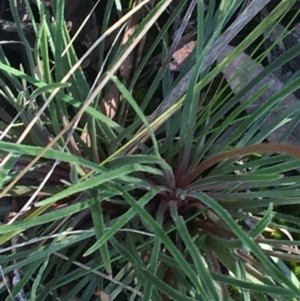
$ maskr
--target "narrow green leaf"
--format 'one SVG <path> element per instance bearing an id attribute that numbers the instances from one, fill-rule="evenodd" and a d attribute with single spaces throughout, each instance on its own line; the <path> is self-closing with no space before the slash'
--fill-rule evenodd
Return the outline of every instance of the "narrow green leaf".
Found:
<path id="1" fill-rule="evenodd" d="M 71 86 L 71 84 L 69 83 L 51 83 L 53 84 L 48 84 L 45 86 L 38 88 L 31 93 L 30 99 L 31 101 L 34 100 L 40 95 L 46 92 L 51 92 L 56 89 L 59 88 L 59 89 L 63 89 Z"/>
<path id="2" fill-rule="evenodd" d="M 207 266 L 201 254 L 199 248 L 195 244 L 191 238 L 182 216 L 178 216 L 177 208 L 174 202 L 170 205 L 171 207 L 171 214 L 176 224 L 178 232 L 179 232 L 180 236 L 183 240 L 188 250 L 190 255 L 192 258 L 203 285 L 206 289 L 207 294 L 210 296 L 209 300 L 213 300 L 218 301 L 220 298 L 220 294 L 217 289 L 216 284 L 214 283 Z"/>
<path id="3" fill-rule="evenodd" d="M 128 211 L 117 218 L 117 219 L 111 226 L 95 244 L 89 249 L 87 251 L 84 255 L 86 256 L 94 252 L 99 248 L 105 243 L 131 219 L 136 215 L 136 211 L 132 206 Z M 136 202 L 138 206 L 142 208 L 156 195 L 158 191 L 156 189 L 152 189 Z"/>
<path id="4" fill-rule="evenodd" d="M 254 240 L 260 235 L 261 235 L 264 230 L 265 230 L 267 226 L 269 226 L 273 218 L 272 212 L 273 208 L 273 204 L 271 203 L 270 203 L 268 208 L 263 217 L 248 233 L 249 237 L 250 237 Z"/>
<path id="5" fill-rule="evenodd" d="M 127 175 L 131 173 L 139 171 L 144 172 L 151 171 L 147 167 L 137 164 L 130 164 L 114 170 L 108 171 L 100 175 L 96 175 L 82 182 L 80 182 L 69 187 L 53 196 L 49 197 L 42 201 L 36 204 L 36 206 L 45 206 L 53 203 L 59 200 L 74 194 L 82 191 L 86 191 L 92 188 L 98 187 L 101 185 L 114 180 L 119 179 L 121 180 L 123 176 Z"/>
<path id="6" fill-rule="evenodd" d="M 190 195 L 200 200 L 220 216 L 220 218 L 224 221 L 243 243 L 246 246 L 250 249 L 255 256 L 259 259 L 269 272 L 273 279 L 274 279 L 286 286 L 297 296 L 300 297 L 300 293 L 299 288 L 295 287 L 293 283 L 289 280 L 276 268 L 274 266 L 256 243 L 254 243 L 252 239 L 248 237 L 236 223 L 225 209 L 219 204 L 214 200 L 203 193 L 193 193 Z"/>
<path id="7" fill-rule="evenodd" d="M 97 241 L 102 237 L 105 232 L 105 224 L 103 216 L 103 212 L 101 206 L 101 201 L 104 199 L 100 199 L 98 195 L 98 190 L 96 189 L 92 189 L 91 192 L 92 199 L 91 200 L 91 209 L 93 222 Z M 104 243 L 99 249 L 102 261 L 105 267 L 106 272 L 108 275 L 112 275 L 112 271 L 110 255 L 107 243 Z"/>
<path id="8" fill-rule="evenodd" d="M 164 243 L 167 248 L 177 261 L 181 263 L 182 270 L 186 273 L 190 280 L 194 285 L 197 290 L 202 294 L 208 301 L 209 299 L 200 282 L 197 275 L 190 267 L 183 256 L 176 247 L 165 232 L 163 230 L 144 208 L 137 204 L 135 199 L 131 196 L 125 191 L 121 191 L 123 192 L 123 196 L 126 200 L 136 212 L 140 215 L 143 220 Z M 84 255 L 86 256 L 90 254 L 96 250 L 95 245 L 90 248 L 87 251 Z"/>

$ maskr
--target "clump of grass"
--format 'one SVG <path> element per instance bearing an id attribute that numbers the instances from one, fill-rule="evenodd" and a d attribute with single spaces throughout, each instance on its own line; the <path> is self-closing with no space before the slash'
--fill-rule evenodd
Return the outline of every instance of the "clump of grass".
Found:
<path id="1" fill-rule="evenodd" d="M 12 67 L 2 50 L 0 68 L 2 73 L 1 94 L 5 107 L 9 104 L 18 116 L 3 111 L 0 116 L 0 175 L 0 198 L 10 201 L 11 211 L 0 226 L 1 270 L 5 280 L 1 290 L 9 292 L 6 301 L 23 292 L 31 300 L 57 299 L 70 300 L 124 299 L 129 300 L 296 300 L 300 296 L 297 267 L 289 268 L 287 262 L 297 262 L 299 241 L 276 235 L 281 226 L 293 237 L 298 233 L 299 218 L 286 215 L 278 216 L 278 206 L 298 204 L 300 194 L 298 173 L 287 173 L 298 169 L 299 162 L 299 148 L 287 145 L 262 143 L 261 131 L 264 119 L 263 113 L 244 114 L 245 105 L 240 100 L 261 78 L 273 72 L 280 64 L 267 69 L 235 96 L 225 82 L 218 91 L 207 91 L 225 66 L 263 34 L 270 25 L 278 23 L 296 1 L 281 1 L 274 9 L 225 60 L 216 66 L 215 59 L 226 45 L 264 6 L 264 1 L 250 1 L 250 8 L 241 15 L 236 14 L 244 1 L 198 1 L 193 10 L 197 34 L 196 46 L 186 64 L 175 76 L 165 64 L 171 43 L 179 36 L 175 22 L 187 18 L 185 1 L 179 1 L 176 7 L 167 12 L 170 0 L 157 3 L 116 3 L 120 12 L 123 4 L 130 8 L 119 21 L 110 27 L 110 10 L 105 11 L 102 26 L 104 34 L 94 45 L 99 45 L 99 74 L 93 86 L 79 66 L 94 49 L 90 48 L 84 58 L 77 58 L 64 17 L 64 2 L 57 1 L 54 11 L 56 24 L 44 17 L 45 8 L 38 2 L 41 23 L 34 27 L 36 37 L 33 51 L 26 42 L 28 37 L 19 27 L 18 32 L 26 51 L 31 73 Z M 300 86 L 296 81 L 287 88 L 281 90 L 268 101 L 268 107 L 280 106 L 280 100 Z M 151 77 L 152 82 L 140 88 L 139 79 L 150 71 L 148 63 L 159 52 L 161 58 Z M 106 35 L 120 29 L 109 52 L 102 44 Z M 158 31 L 154 40 L 151 32 L 152 47 L 142 49 L 149 29 Z M 11 1 L 11 9 L 18 25 L 16 1 Z M 262 90 L 246 102 L 251 107 Z M 161 96 L 161 105 L 153 104 L 154 95 Z M 243 123 L 230 134 L 229 129 L 238 121 Z M 292 125 L 297 116 L 293 111 L 288 117 Z M 285 116 L 278 116 L 276 126 L 284 123 Z M 114 2 L 107 1 L 107 8 L 112 7 Z M 266 131 L 274 131 L 274 122 Z M 21 278 L 14 282 L 17 271 Z M 161 14 L 168 18 L 161 23 Z"/>

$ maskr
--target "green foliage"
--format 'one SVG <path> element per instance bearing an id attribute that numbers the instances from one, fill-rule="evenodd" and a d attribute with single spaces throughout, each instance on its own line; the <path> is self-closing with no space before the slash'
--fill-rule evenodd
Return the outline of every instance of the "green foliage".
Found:
<path id="1" fill-rule="evenodd" d="M 5 220 L 0 226 L 0 271 L 7 279 L 0 292 L 4 293 L 10 285 L 9 275 L 18 271 L 21 277 L 19 282 L 9 288 L 9 295 L 2 300 L 11 300 L 24 289 L 28 300 L 45 300 L 47 296 L 55 300 L 111 300 L 175 300 L 179 301 L 262 300 L 296 300 L 300 299 L 299 268 L 299 231 L 300 219 L 294 209 L 300 198 L 299 176 L 300 150 L 295 146 L 261 143 L 278 127 L 289 121 L 294 128 L 299 120 L 296 109 L 290 108 L 268 125 L 264 125 L 266 114 L 280 107 L 282 100 L 300 87 L 299 79 L 292 80 L 249 115 L 244 112 L 272 85 L 268 82 L 244 102 L 240 101 L 254 86 L 300 52 L 297 46 L 281 55 L 238 92 L 234 93 L 226 81 L 216 88 L 221 72 L 252 44 L 256 45 L 269 27 L 278 24 L 297 0 L 280 1 L 270 14 L 251 31 L 224 60 L 217 64 L 215 60 L 225 47 L 260 10 L 264 1 L 253 1 L 242 24 L 236 20 L 244 0 L 197 2 L 193 11 L 197 42 L 184 67 L 176 73 L 170 71 L 168 50 L 175 39 L 174 25 L 185 16 L 188 3 L 182 0 L 172 7 L 172 0 L 163 0 L 152 5 L 147 0 L 137 7 L 131 3 L 115 2 L 118 8 L 129 6 L 128 12 L 117 12 L 124 17 L 112 25 L 110 21 L 115 1 L 108 0 L 102 23 L 102 35 L 82 58 L 78 58 L 64 18 L 64 1 L 52 1 L 56 23 L 51 23 L 43 2 L 37 1 L 40 23 L 33 22 L 36 38 L 33 50 L 28 42 L 14 0 L 11 4 L 11 10 L 16 22 L 20 39 L 24 44 L 30 68 L 26 71 L 11 66 L 4 52 L 0 51 L 0 89 L 4 110 L 0 114 L 0 202 L 9 200 L 9 205 L 0 205 L 0 213 Z M 122 35 L 123 27 L 134 12 L 142 13 L 146 3 L 148 8 L 125 45 L 118 36 L 109 51 L 104 46 L 106 35 L 119 30 Z M 88 80 L 87 71 L 80 66 L 95 48 L 98 52 L 99 75 L 93 84 Z M 116 114 L 112 116 L 104 109 L 105 95 L 120 101 Z M 136 47 L 145 38 L 147 47 L 139 61 Z M 290 204 L 292 213 L 281 212 Z M 260 60 L 268 56 L 269 49 L 261 54 Z M 16 214 L 8 217 L 7 206 Z M 160 61 L 153 68 L 153 58 Z M 128 68 L 129 57 L 135 59 Z M 117 90 L 111 95 L 111 87 Z M 131 76 L 124 75 L 129 69 Z"/>

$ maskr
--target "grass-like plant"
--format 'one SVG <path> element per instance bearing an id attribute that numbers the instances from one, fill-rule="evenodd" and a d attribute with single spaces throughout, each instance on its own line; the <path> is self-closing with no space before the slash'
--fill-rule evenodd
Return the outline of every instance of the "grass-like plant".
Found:
<path id="1" fill-rule="evenodd" d="M 249 115 L 243 114 L 269 86 L 265 86 L 244 102 L 239 102 L 243 96 L 280 66 L 300 53 L 298 45 L 283 54 L 237 93 L 231 90 L 228 83 L 218 86 L 219 75 L 238 55 L 253 45 L 261 43 L 261 36 L 289 12 L 297 0 L 281 0 L 273 9 L 236 47 L 220 64 L 216 64 L 216 57 L 271 0 L 252 0 L 239 15 L 245 0 L 188 2 L 181 0 L 172 6 L 172 0 L 132 2 L 107 1 L 102 23 L 102 35 L 82 58 L 77 58 L 69 32 L 64 15 L 64 1 L 51 1 L 55 22 L 51 19 L 42 1 L 36 1 L 41 20 L 36 23 L 29 1 L 25 0 L 35 36 L 34 47 L 30 44 L 17 8 L 17 0 L 10 0 L 10 7 L 28 64 L 27 69 L 12 67 L 2 48 L 0 55 L 1 87 L 0 138 L 0 208 L 3 219 L 0 229 L 0 270 L 2 279 L 1 292 L 9 292 L 3 300 L 55 300 L 175 300 L 179 301 L 206 300 L 296 300 L 300 298 L 299 281 L 289 263 L 299 261 L 298 239 L 300 217 L 282 212 L 282 206 L 296 206 L 300 199 L 300 184 L 297 169 L 300 165 L 300 148 L 282 143 L 292 129 L 291 125 L 276 143 L 267 143 L 268 135 L 288 121 L 295 126 L 299 117 L 297 105 L 288 109 L 268 126 L 263 126 L 266 116 L 281 105 L 281 100 L 300 87 L 300 81 L 296 78 L 267 100 L 264 105 Z M 186 22 L 189 10 L 195 26 L 196 46 L 182 68 L 176 74 L 169 69 L 170 51 L 183 32 L 173 30 L 178 21 Z M 97 51 L 99 73 L 94 83 L 89 82 L 80 66 Z M 114 6 L 120 18 L 112 26 L 111 17 Z M 105 38 L 117 32 L 109 50 Z M 263 60 L 272 49 L 268 49 L 259 56 Z M 154 57 L 158 59 L 157 67 L 153 66 Z M 281 231 L 285 234 L 278 239 L 276 235 Z"/>

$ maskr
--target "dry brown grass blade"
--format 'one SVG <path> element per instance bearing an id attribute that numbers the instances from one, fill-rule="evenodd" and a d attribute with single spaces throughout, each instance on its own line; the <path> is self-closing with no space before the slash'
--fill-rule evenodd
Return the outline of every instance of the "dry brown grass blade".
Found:
<path id="1" fill-rule="evenodd" d="M 299 254 L 293 255 L 294 254 L 289 254 L 285 252 L 276 251 L 266 250 L 262 250 L 266 255 L 278 258 L 284 261 L 293 262 L 300 262 L 300 258 Z"/>
<path id="2" fill-rule="evenodd" d="M 198 165 L 193 171 L 193 172 L 186 176 L 182 182 L 182 188 L 189 184 L 194 180 L 206 170 L 216 164 L 224 160 L 240 157 L 251 154 L 258 153 L 265 153 L 286 154 L 296 158 L 300 158 L 300 147 L 296 147 L 296 146 L 278 143 L 262 143 L 260 144 L 247 146 L 239 149 L 237 149 L 219 154 L 212 157 Z"/>

